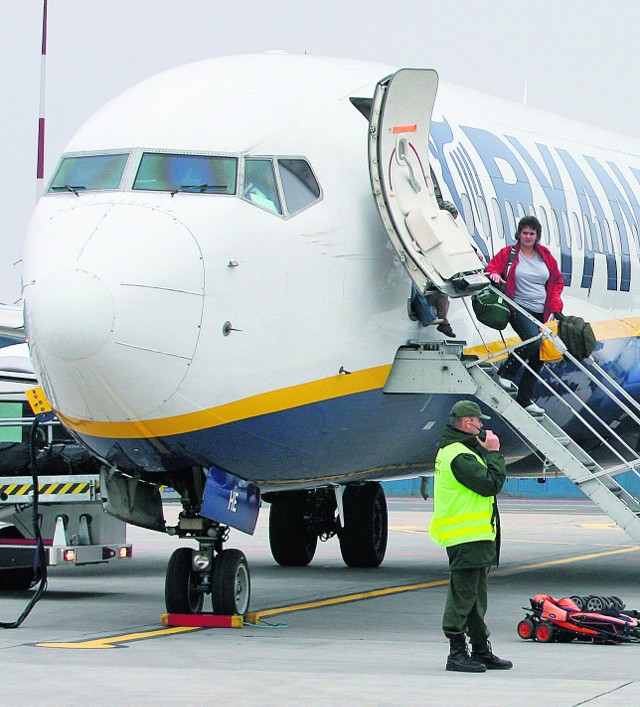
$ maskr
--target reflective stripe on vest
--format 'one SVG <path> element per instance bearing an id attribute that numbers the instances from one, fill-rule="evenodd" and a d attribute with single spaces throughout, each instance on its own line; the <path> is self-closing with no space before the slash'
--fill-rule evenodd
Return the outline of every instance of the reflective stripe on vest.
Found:
<path id="1" fill-rule="evenodd" d="M 497 532 L 492 524 L 494 496 L 484 497 L 469 489 L 457 481 L 451 469 L 452 460 L 459 454 L 472 454 L 486 468 L 486 464 L 481 456 L 460 442 L 456 442 L 440 449 L 436 457 L 434 481 L 434 511 L 429 530 L 430 537 L 437 543 L 444 546 L 451 546 L 463 543 L 484 540 L 494 540 Z"/>

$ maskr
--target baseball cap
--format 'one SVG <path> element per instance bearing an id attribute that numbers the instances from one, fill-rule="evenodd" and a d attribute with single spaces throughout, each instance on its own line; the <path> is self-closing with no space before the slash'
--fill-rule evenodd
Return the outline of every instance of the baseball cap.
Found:
<path id="1" fill-rule="evenodd" d="M 483 414 L 479 405 L 473 401 L 467 400 L 460 400 L 453 405 L 450 412 L 450 416 L 458 418 L 467 417 L 478 417 L 481 419 L 487 420 L 492 419 L 488 416 Z"/>

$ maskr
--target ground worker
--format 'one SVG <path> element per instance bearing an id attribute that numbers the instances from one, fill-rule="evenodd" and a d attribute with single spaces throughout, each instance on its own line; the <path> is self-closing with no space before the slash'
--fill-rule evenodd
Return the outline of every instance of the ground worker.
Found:
<path id="1" fill-rule="evenodd" d="M 462 399 L 454 404 L 450 412 L 450 424 L 443 429 L 435 462 L 434 489 L 434 511 L 429 530 L 430 536 L 435 542 L 446 547 L 451 574 L 442 625 L 444 633 L 450 641 L 450 652 L 446 666 L 446 670 L 462 672 L 484 672 L 488 669 L 510 669 L 513 664 L 494 655 L 487 639 L 490 633 L 484 621 L 487 605 L 487 577 L 490 566 L 499 562 L 500 531 L 496 495 L 502 489 L 506 476 L 505 459 L 499 451 L 500 439 L 490 430 L 482 432 L 483 420 L 488 420 L 476 402 Z M 472 651 L 470 656 L 467 647 L 467 634 L 471 640 Z"/>

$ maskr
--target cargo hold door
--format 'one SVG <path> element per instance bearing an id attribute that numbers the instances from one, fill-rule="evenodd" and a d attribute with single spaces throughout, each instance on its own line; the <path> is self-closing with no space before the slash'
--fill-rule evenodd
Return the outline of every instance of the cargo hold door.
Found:
<path id="1" fill-rule="evenodd" d="M 378 83 L 374 97 L 370 119 L 369 148 L 369 166 L 374 197 L 392 244 L 413 281 L 421 293 L 436 288 L 454 297 L 465 295 L 488 284 L 488 279 L 482 274 L 484 267 L 477 255 L 461 219 L 455 220 L 449 212 L 438 207 L 429 165 L 429 127 L 438 84 L 437 72 L 426 69 L 402 69 Z"/>

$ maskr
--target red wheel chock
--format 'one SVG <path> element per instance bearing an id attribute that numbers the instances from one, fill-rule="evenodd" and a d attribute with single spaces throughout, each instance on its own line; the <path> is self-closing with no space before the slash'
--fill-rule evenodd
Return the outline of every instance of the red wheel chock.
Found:
<path id="1" fill-rule="evenodd" d="M 242 615 L 216 615 L 211 613 L 191 614 L 166 613 L 161 615 L 161 621 L 164 626 L 173 626 L 219 628 L 242 628 L 244 624 Z"/>

